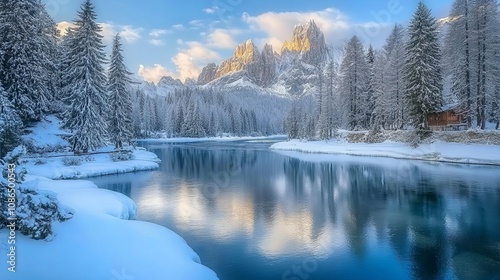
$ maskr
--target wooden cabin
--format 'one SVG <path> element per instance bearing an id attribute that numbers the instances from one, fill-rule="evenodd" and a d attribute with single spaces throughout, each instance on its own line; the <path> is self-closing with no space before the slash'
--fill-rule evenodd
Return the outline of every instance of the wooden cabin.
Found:
<path id="1" fill-rule="evenodd" d="M 467 130 L 467 125 L 466 121 L 465 116 L 457 106 L 453 106 L 449 105 L 444 107 L 439 111 L 430 113 L 427 116 L 428 125 L 431 130 L 438 131 L 463 130 Z"/>

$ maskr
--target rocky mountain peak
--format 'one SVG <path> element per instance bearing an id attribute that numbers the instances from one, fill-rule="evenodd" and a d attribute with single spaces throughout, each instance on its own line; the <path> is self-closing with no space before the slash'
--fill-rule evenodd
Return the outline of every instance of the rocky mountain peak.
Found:
<path id="1" fill-rule="evenodd" d="M 216 74 L 216 78 L 219 78 L 230 73 L 231 73 L 247 69 L 251 64 L 258 63 L 260 56 L 258 49 L 251 40 L 247 40 L 247 41 L 237 46 L 232 58 L 229 59 L 222 62 L 218 68 Z"/>
<path id="2" fill-rule="evenodd" d="M 169 86 L 181 87 L 184 85 L 180 79 L 175 79 L 169 76 L 163 76 L 158 83 L 158 86 L 164 86 L 162 87 Z"/>
<path id="3" fill-rule="evenodd" d="M 323 33 L 316 24 L 313 20 L 312 20 L 307 23 L 298 25 L 295 26 L 292 38 L 290 41 L 285 41 L 285 42 L 282 48 L 282 54 L 288 52 L 294 52 L 299 54 L 302 61 L 309 64 L 316 65 L 323 61 L 326 53 L 326 45 L 324 35 Z"/>
<path id="4" fill-rule="evenodd" d="M 311 91 L 317 83 L 317 66 L 326 60 L 327 56 L 327 50 L 324 35 L 314 21 L 295 26 L 292 39 L 284 44 L 281 55 L 274 51 L 270 44 L 265 44 L 261 53 L 251 40 L 247 40 L 236 47 L 232 57 L 224 61 L 219 65 L 212 63 L 206 66 L 202 71 L 198 79 L 198 84 L 203 85 L 210 83 L 215 80 L 217 85 L 231 84 L 238 80 L 244 81 L 259 87 L 267 88 L 271 88 L 275 87 L 284 89 L 291 94 L 303 94 Z"/>
<path id="5" fill-rule="evenodd" d="M 271 85 L 275 78 L 276 72 L 276 55 L 271 45 L 269 44 L 265 44 L 263 50 L 261 54 L 260 62 L 257 80 L 260 85 L 266 87 Z"/>
<path id="6" fill-rule="evenodd" d="M 234 53 L 233 58 L 239 59 L 245 64 L 253 62 L 257 59 L 258 59 L 259 53 L 258 49 L 257 48 L 252 41 L 253 40 L 247 40 L 247 41 L 237 46 L 237 47 Z"/>
<path id="7" fill-rule="evenodd" d="M 197 83 L 200 85 L 204 85 L 212 81 L 216 78 L 216 75 L 218 67 L 215 63 L 209 63 L 208 65 L 203 68 L 198 78 Z"/>

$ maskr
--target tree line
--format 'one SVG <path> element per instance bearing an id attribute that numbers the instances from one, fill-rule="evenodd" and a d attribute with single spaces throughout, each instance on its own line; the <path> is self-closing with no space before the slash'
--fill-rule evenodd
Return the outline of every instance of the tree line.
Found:
<path id="1" fill-rule="evenodd" d="M 420 2 L 408 26 L 396 24 L 382 49 L 376 50 L 371 46 L 365 48 L 357 36 L 352 37 L 344 47 L 341 61 L 337 62 L 330 50 L 328 60 L 318 67 L 318 93 L 314 96 L 299 97 L 295 100 L 285 119 L 285 129 L 291 138 L 316 138 L 327 139 L 333 137 L 336 129 L 359 130 L 400 129 L 415 128 L 422 131 L 428 130 L 427 115 L 432 112 L 439 112 L 444 104 L 454 104 L 458 111 L 464 115 L 469 128 L 485 129 L 488 122 L 494 123 L 499 130 L 500 124 L 500 39 L 498 3 L 494 0 L 456 0 L 453 4 L 452 10 L 444 25 L 431 15 L 431 11 L 426 5 Z"/>
<path id="2" fill-rule="evenodd" d="M 18 144 L 22 129 L 41 120 L 46 114 L 58 114 L 63 119 L 63 126 L 73 133 L 69 139 L 73 152 L 87 152 L 103 146 L 106 142 L 112 142 L 118 150 L 132 139 L 132 103 L 129 90 L 131 82 L 130 74 L 125 66 L 119 34 L 114 38 L 111 56 L 108 61 L 105 54 L 101 27 L 96 22 L 96 15 L 94 5 L 88 0 L 83 3 L 73 27 L 66 30 L 66 34 L 62 36 L 40 0 L 8 0 L 0 2 L 0 101 L 0 142 L 4 144 L 0 149 L 0 154 L 4 154 Z M 109 71 L 105 72 L 105 65 L 109 65 Z"/>
<path id="3" fill-rule="evenodd" d="M 163 96 L 156 94 L 150 94 L 139 89 L 133 94 L 134 105 L 133 112 L 133 133 L 139 137 L 152 137 L 156 136 L 171 137 L 215 137 L 227 133 L 238 136 L 271 134 L 280 132 L 282 127 L 272 127 L 272 121 L 265 122 L 260 120 L 260 111 L 245 105 L 252 105 L 233 102 L 235 96 L 229 93 L 215 92 L 211 89 L 193 88 L 185 88 L 176 90 Z M 256 110 L 259 114 L 258 119 Z"/>
<path id="4" fill-rule="evenodd" d="M 86 0 L 81 6 L 73 27 L 69 28 L 62 35 L 40 0 L 6 0 L 0 2 L 0 102 L 0 156 L 5 154 L 19 144 L 24 129 L 42 120 L 45 115 L 56 114 L 62 121 L 63 127 L 72 133 L 68 140 L 74 152 L 85 153 L 111 143 L 119 150 L 135 137 L 147 137 L 153 135 L 165 135 L 169 137 L 197 137 L 221 135 L 226 132 L 235 135 L 256 135 L 282 133 L 283 129 L 281 121 L 289 101 L 267 95 L 256 98 L 256 94 L 243 91 L 235 93 L 199 88 L 187 88 L 164 95 L 153 85 L 154 90 L 147 90 L 143 87 L 135 85 L 125 65 L 119 34 L 114 38 L 111 56 L 107 59 L 100 26 L 96 21 L 95 7 L 90 0 Z"/>

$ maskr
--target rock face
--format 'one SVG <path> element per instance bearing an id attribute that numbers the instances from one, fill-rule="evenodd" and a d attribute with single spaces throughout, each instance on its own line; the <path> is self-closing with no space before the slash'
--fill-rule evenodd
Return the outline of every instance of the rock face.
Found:
<path id="1" fill-rule="evenodd" d="M 185 85 L 179 79 L 175 79 L 169 76 L 163 76 L 158 83 L 158 86 L 163 86 L 163 87 L 167 86 L 182 87 Z"/>
<path id="2" fill-rule="evenodd" d="M 199 76 L 197 82 L 200 85 L 204 85 L 212 81 L 216 78 L 217 68 L 218 68 L 216 64 L 214 63 L 210 63 L 202 69 L 202 71 Z"/>
<path id="3" fill-rule="evenodd" d="M 242 44 L 238 45 L 234 53 L 233 57 L 227 60 L 223 61 L 217 70 L 216 74 L 216 78 L 219 78 L 231 73 L 244 70 L 247 70 L 251 78 L 255 78 L 257 73 L 260 60 L 260 55 L 258 50 L 251 40 L 248 40 Z"/>
<path id="4" fill-rule="evenodd" d="M 318 76 L 318 66 L 327 60 L 327 48 L 323 34 L 314 21 L 296 26 L 291 40 L 285 42 L 281 50 L 281 55 L 277 54 L 269 44 L 265 45 L 261 53 L 252 41 L 248 40 L 237 47 L 232 57 L 224 61 L 218 66 L 213 63 L 208 64 L 202 71 L 197 82 L 200 85 L 205 85 L 217 79 L 216 86 L 233 83 L 240 79 L 247 84 L 251 83 L 256 86 L 266 88 L 270 88 L 274 86 L 283 88 L 290 94 L 294 95 L 307 94 L 314 91 Z"/>
<path id="5" fill-rule="evenodd" d="M 282 55 L 288 52 L 294 52 L 299 54 L 301 60 L 305 63 L 313 65 L 317 65 L 324 61 L 327 48 L 326 45 L 324 35 L 318 27 L 315 22 L 311 20 L 308 23 L 295 26 L 295 28 L 293 33 L 292 40 L 285 42 L 282 48 Z"/>
<path id="6" fill-rule="evenodd" d="M 195 86 L 197 85 L 197 81 L 191 78 L 187 78 L 184 83 L 185 86 Z"/>
<path id="7" fill-rule="evenodd" d="M 271 45 L 266 44 L 261 54 L 258 75 L 258 84 L 262 86 L 266 87 L 270 86 L 274 82 L 276 75 L 276 59 L 275 54 Z"/>

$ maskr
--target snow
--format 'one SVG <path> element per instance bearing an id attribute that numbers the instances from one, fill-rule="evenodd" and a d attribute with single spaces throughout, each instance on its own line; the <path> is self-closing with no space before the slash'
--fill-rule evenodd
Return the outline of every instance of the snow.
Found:
<path id="1" fill-rule="evenodd" d="M 28 173 L 25 184 L 33 184 L 41 190 L 53 192 L 57 197 L 60 203 L 75 210 L 74 217 L 64 223 L 54 223 L 54 237 L 49 241 L 35 240 L 17 233 L 16 250 L 17 261 L 15 275 L 6 268 L 0 271 L 0 279 L 141 279 L 217 279 L 216 274 L 208 268 L 202 265 L 199 257 L 179 235 L 164 227 L 146 222 L 132 220 L 136 215 L 137 208 L 135 203 L 123 194 L 99 188 L 90 181 L 78 180 L 51 180 L 55 179 L 77 179 L 102 175 L 157 169 L 160 161 L 156 155 L 141 148 L 132 149 L 133 159 L 125 161 L 113 161 L 110 156 L 114 149 L 110 146 L 101 148 L 90 155 L 75 156 L 69 150 L 69 143 L 61 137 L 70 135 L 60 128 L 60 121 L 54 116 L 48 116 L 33 128 L 23 139 L 31 145 L 32 153 L 21 159 L 19 167 L 27 169 Z M 9 253 L 11 244 L 7 244 L 9 232 L 6 228 L 0 231 L 0 255 L 5 256 Z M 69 166 L 68 158 L 75 165 Z"/>
<path id="2" fill-rule="evenodd" d="M 286 142 L 279 142 L 271 146 L 271 149 L 282 151 L 293 151 L 307 153 L 316 153 L 357 156 L 386 157 L 401 159 L 419 160 L 469 164 L 477 164 L 500 165 L 500 146 L 496 145 L 466 144 L 442 142 L 436 142 L 429 144 L 421 144 L 417 148 L 413 148 L 405 144 L 396 142 L 388 141 L 381 143 L 370 144 L 364 143 L 347 143 L 336 140 L 326 141 L 315 141 L 305 142 L 298 140 L 293 140 Z"/>
<path id="3" fill-rule="evenodd" d="M 23 140 L 31 142 L 32 145 L 38 149 L 43 149 L 57 147 L 68 147 L 69 143 L 60 136 L 71 134 L 60 128 L 61 124 L 59 119 L 52 115 L 46 117 L 34 127 L 32 128 L 30 133 L 24 136 L 23 135 Z"/>
<path id="4" fill-rule="evenodd" d="M 147 222 L 126 220 L 134 217 L 136 210 L 135 202 L 122 194 L 98 188 L 90 181 L 56 181 L 29 175 L 28 180 L 36 180 L 39 188 L 56 192 L 61 203 L 75 209 L 74 217 L 66 222 L 54 225 L 55 238 L 50 242 L 35 240 L 18 234 L 16 242 L 18 261 L 15 274 L 5 269 L 0 270 L 0 279 L 117 279 L 190 279 L 218 279 L 215 273 L 201 264 L 199 256 L 191 249 L 181 237 L 164 227 Z M 0 255 L 5 256 L 8 252 L 6 243 L 9 232 L 4 229 L 0 231 Z"/>
<path id="5" fill-rule="evenodd" d="M 30 158 L 20 166 L 26 168 L 30 175 L 34 175 L 43 176 L 52 179 L 77 179 L 103 175 L 132 172 L 136 171 L 153 170 L 159 168 L 159 160 L 156 154 L 152 153 L 140 148 L 133 150 L 134 159 L 126 161 L 121 161 L 115 162 L 111 160 L 109 151 L 112 150 L 112 147 L 108 147 L 98 150 L 102 154 L 94 154 L 89 157 L 83 156 L 77 157 L 83 160 L 80 166 L 67 166 L 63 163 L 65 158 L 75 158 L 75 156 L 58 156 L 46 158 Z"/>

